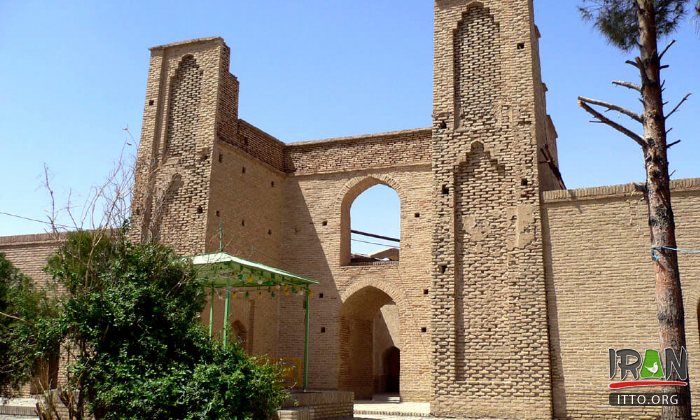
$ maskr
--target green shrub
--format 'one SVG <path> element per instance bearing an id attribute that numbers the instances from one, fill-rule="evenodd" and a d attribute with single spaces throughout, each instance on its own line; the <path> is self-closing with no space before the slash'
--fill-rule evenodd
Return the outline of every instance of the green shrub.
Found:
<path id="1" fill-rule="evenodd" d="M 17 391 L 20 385 L 30 379 L 44 351 L 36 350 L 42 337 L 37 328 L 37 321 L 43 317 L 53 313 L 53 309 L 45 291 L 36 289 L 31 279 L 23 274 L 6 258 L 4 254 L 0 253 L 0 388 L 7 397 Z"/>
<path id="2" fill-rule="evenodd" d="M 44 320 L 45 342 L 70 344 L 75 360 L 69 367 L 67 390 L 75 397 L 70 403 L 80 419 L 88 411 L 97 418 L 266 418 L 273 415 L 287 395 L 279 379 L 279 369 L 247 356 L 236 346 L 226 350 L 208 338 L 199 320 L 205 299 L 205 292 L 191 265 L 165 246 L 153 244 L 132 244 L 116 236 L 106 236 L 88 232 L 77 232 L 69 235 L 65 243 L 50 260 L 47 270 L 68 292 L 61 300 L 61 315 Z"/>

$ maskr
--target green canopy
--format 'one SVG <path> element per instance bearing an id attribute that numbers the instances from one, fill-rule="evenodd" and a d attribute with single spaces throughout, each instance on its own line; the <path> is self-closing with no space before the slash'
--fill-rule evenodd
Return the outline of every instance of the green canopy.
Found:
<path id="1" fill-rule="evenodd" d="M 263 287 L 291 285 L 306 288 L 318 282 L 302 276 L 277 268 L 251 261 L 222 252 L 193 256 L 192 261 L 197 268 L 198 274 L 208 280 L 214 287 L 231 287 L 235 288 L 246 287 Z"/>
<path id="2" fill-rule="evenodd" d="M 293 291 L 298 288 L 304 291 L 305 327 L 303 367 L 303 388 L 306 389 L 308 384 L 309 313 L 309 304 L 310 286 L 319 282 L 277 268 L 254 262 L 222 252 L 218 252 L 191 257 L 193 264 L 196 268 L 198 276 L 205 279 L 205 284 L 211 288 L 211 298 L 209 310 L 209 336 L 213 337 L 214 299 L 214 288 L 226 288 L 224 316 L 223 344 L 226 349 L 229 337 L 229 319 L 231 300 L 231 290 L 235 288 L 252 288 L 291 287 Z"/>

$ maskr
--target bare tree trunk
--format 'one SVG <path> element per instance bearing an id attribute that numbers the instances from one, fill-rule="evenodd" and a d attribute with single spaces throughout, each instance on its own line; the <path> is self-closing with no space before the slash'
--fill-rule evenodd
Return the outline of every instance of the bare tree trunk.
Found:
<path id="1" fill-rule="evenodd" d="M 676 248 L 675 225 L 671 201 L 670 182 L 667 155 L 666 129 L 661 79 L 660 75 L 661 67 L 657 44 L 656 19 L 653 0 L 638 0 L 638 17 L 640 32 L 640 58 L 637 62 L 641 77 L 641 90 L 644 107 L 644 140 L 647 146 L 644 150 L 646 174 L 646 196 L 648 207 L 651 243 L 657 257 L 653 263 L 655 268 L 656 284 L 657 317 L 659 322 L 661 350 L 671 348 L 680 354 L 681 348 L 686 347 L 684 309 L 677 255 L 677 251 L 662 247 Z M 663 406 L 662 411 L 662 419 L 691 419 L 690 387 L 688 377 L 688 386 L 675 387 L 674 391 L 682 396 L 683 404 L 678 406 Z M 674 371 L 674 381 L 679 379 Z"/>

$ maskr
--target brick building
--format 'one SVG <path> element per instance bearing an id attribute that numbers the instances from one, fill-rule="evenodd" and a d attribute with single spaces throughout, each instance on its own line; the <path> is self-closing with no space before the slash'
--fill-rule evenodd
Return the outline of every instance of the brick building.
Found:
<path id="1" fill-rule="evenodd" d="M 311 388 L 352 390 L 358 398 L 399 390 L 402 400 L 430 402 L 433 415 L 522 418 L 656 418 L 659 408 L 617 408 L 608 406 L 608 348 L 658 348 L 658 337 L 645 205 L 632 186 L 611 186 L 565 191 L 557 173 L 556 130 L 546 111 L 545 87 L 540 78 L 538 31 L 533 19 L 532 0 L 436 0 L 435 9 L 434 104 L 432 127 L 371 135 L 286 144 L 238 117 L 238 81 L 229 71 L 229 49 L 221 38 L 199 39 L 152 48 L 132 213 L 135 238 L 158 238 L 186 256 L 219 250 L 219 226 L 226 226 L 225 252 L 314 278 L 321 284 L 313 289 L 309 378 Z M 297 296 L 256 295 L 236 302 L 231 319 L 248 352 L 282 358 L 301 358 L 304 349 L 302 299 Z M 401 200 L 401 248 L 399 261 L 357 262 L 350 253 L 350 207 L 359 194 L 378 183 L 394 189 Z M 700 375 L 698 321 L 700 259 L 681 255 L 692 385 Z M 673 182 L 679 244 L 700 242 L 700 178 Z M 39 235 L 0 238 L 0 248 L 24 271 L 41 279 L 40 266 L 56 244 Z M 220 329 L 224 319 L 218 314 L 216 327 Z"/>

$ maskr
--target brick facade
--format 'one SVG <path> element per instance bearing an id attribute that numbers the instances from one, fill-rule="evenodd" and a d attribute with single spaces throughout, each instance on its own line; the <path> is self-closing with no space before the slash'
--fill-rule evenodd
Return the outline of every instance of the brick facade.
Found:
<path id="1" fill-rule="evenodd" d="M 431 402 L 432 413 L 443 416 L 529 418 L 606 418 L 656 416 L 659 409 L 615 410 L 607 405 L 607 348 L 612 347 L 656 347 L 657 330 L 645 211 L 638 195 L 627 185 L 566 191 L 553 168 L 557 165 L 556 130 L 546 111 L 545 87 L 540 78 L 538 38 L 530 0 L 436 0 L 435 5 L 435 59 L 433 127 L 396 132 L 287 144 L 238 118 L 238 80 L 229 73 L 229 50 L 221 38 L 206 38 L 152 48 L 133 205 L 133 239 L 156 237 L 186 255 L 223 250 L 316 279 L 311 306 L 309 387 L 353 391 L 356 397 L 370 397 L 387 383 L 382 356 L 391 346 L 400 349 L 400 393 L 403 400 Z M 302 296 L 254 294 L 234 300 L 231 320 L 247 351 L 282 358 L 302 358 L 304 341 Z M 361 265 L 350 259 L 350 207 L 357 196 L 378 183 L 394 188 L 401 202 L 401 260 Z M 700 238 L 700 180 L 682 180 L 673 184 L 679 244 L 698 244 Z M 685 295 L 691 378 L 700 377 L 697 307 L 700 291 L 693 278 L 700 273 L 698 257 L 680 256 Z M 0 247 L 23 271 L 44 281 L 39 268 L 56 244 L 43 237 L 0 238 Z M 217 305 L 214 328 L 222 330 L 222 304 Z"/>

